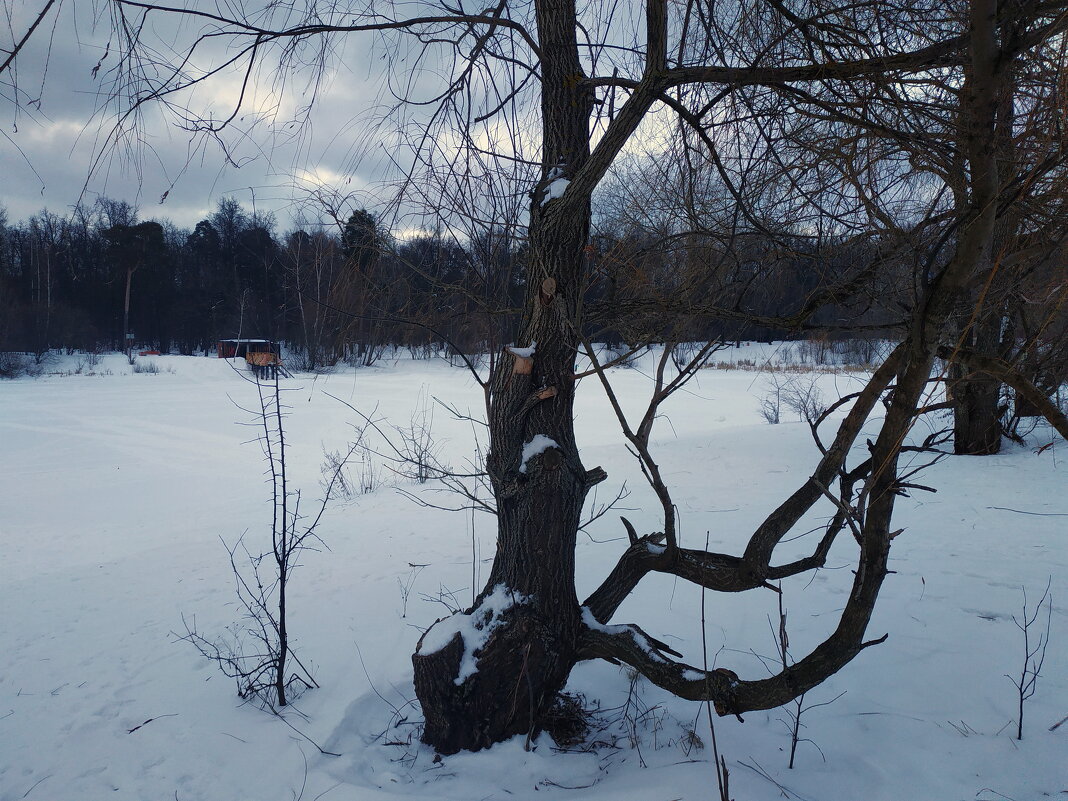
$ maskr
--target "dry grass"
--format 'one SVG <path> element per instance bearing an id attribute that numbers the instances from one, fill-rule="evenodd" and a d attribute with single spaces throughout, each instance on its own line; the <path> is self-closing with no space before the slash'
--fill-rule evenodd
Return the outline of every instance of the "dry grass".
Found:
<path id="1" fill-rule="evenodd" d="M 704 369 L 729 370 L 735 370 L 752 372 L 802 374 L 840 374 L 872 372 L 878 365 L 870 364 L 816 365 L 766 362 L 759 364 L 747 359 L 743 359 L 736 362 L 718 362 L 706 364 Z"/>

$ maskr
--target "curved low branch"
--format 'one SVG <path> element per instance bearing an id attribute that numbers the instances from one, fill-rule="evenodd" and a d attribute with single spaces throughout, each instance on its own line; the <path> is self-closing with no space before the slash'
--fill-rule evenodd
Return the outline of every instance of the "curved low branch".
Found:
<path id="1" fill-rule="evenodd" d="M 581 636 L 582 658 L 600 658 L 631 665 L 654 683 L 685 699 L 712 701 L 721 716 L 777 707 L 803 694 L 837 672 L 865 648 L 886 638 L 865 642 L 864 635 L 886 574 L 891 540 L 895 535 L 889 530 L 896 482 L 896 459 L 902 438 L 913 420 L 916 403 L 929 377 L 932 356 L 922 345 L 906 339 L 876 374 L 846 419 L 857 417 L 856 430 L 849 436 L 852 425 L 843 424 L 836 439 L 821 462 L 821 467 L 833 465 L 832 478 L 844 462 L 830 455 L 843 447 L 846 453 L 872 406 L 896 374 L 900 383 L 872 453 L 874 469 L 870 477 L 872 504 L 859 536 L 860 554 L 850 595 L 835 630 L 804 658 L 766 679 L 747 681 L 724 669 L 705 671 L 668 658 L 641 630 L 628 626 L 604 626 L 588 608 L 582 617 L 586 627 Z M 799 515 L 800 500 L 786 503 L 758 530 L 750 544 L 759 557 L 768 556 L 792 523 L 781 529 L 782 524 Z M 822 494 L 819 468 L 795 496 L 814 485 L 815 492 Z"/>
<path id="2" fill-rule="evenodd" d="M 755 571 L 741 558 L 727 554 L 682 548 L 670 549 L 661 544 L 663 534 L 648 535 L 640 538 L 632 536 L 632 543 L 622 555 L 611 573 L 583 604 L 596 622 L 602 624 L 610 620 L 622 602 L 649 572 L 658 572 L 674 575 L 711 590 L 721 592 L 741 592 L 762 587 L 778 591 L 767 579 L 778 580 L 824 566 L 828 552 L 841 526 L 831 525 L 812 554 L 786 565 L 769 567 L 764 571 Z M 629 523 L 624 519 L 629 535 L 634 531 Z"/>
<path id="3" fill-rule="evenodd" d="M 904 354 L 903 346 L 898 346 L 876 371 L 839 427 L 838 433 L 808 480 L 768 516 L 752 535 L 742 557 L 681 548 L 665 549 L 659 543 L 663 536 L 631 537 L 632 543 L 603 582 L 587 599 L 585 604 L 599 623 L 607 622 L 630 592 L 650 572 L 662 572 L 678 576 L 711 590 L 722 592 L 740 592 L 762 587 L 772 587 L 766 582 L 788 577 L 822 567 L 834 539 L 846 521 L 840 513 L 836 515 L 814 552 L 809 556 L 782 566 L 771 566 L 771 560 L 775 547 L 809 509 L 826 494 L 826 489 L 840 473 L 850 450 L 871 411 L 895 376 Z"/>
<path id="4" fill-rule="evenodd" d="M 824 488 L 830 485 L 842 467 L 867 418 L 883 393 L 895 376 L 904 356 L 904 345 L 899 345 L 875 372 L 838 429 L 838 433 L 808 480 L 768 516 L 752 535 L 743 557 L 755 571 L 767 570 L 773 551 L 785 535 L 797 522 L 824 494 Z"/>
<path id="5" fill-rule="evenodd" d="M 857 583 L 837 630 L 808 656 L 771 677 L 759 680 L 742 680 L 732 671 L 722 668 L 707 671 L 668 657 L 678 654 L 633 625 L 606 626 L 595 621 L 589 609 L 583 611 L 584 629 L 580 636 L 579 659 L 600 659 L 629 665 L 655 684 L 682 698 L 713 703 L 718 714 L 725 715 L 778 707 L 801 695 L 833 675 L 865 648 L 885 641 L 886 636 L 865 642 L 863 636 L 871 610 L 866 608 L 868 593 L 881 583 L 881 575 L 862 578 L 863 571 L 858 571 Z"/>

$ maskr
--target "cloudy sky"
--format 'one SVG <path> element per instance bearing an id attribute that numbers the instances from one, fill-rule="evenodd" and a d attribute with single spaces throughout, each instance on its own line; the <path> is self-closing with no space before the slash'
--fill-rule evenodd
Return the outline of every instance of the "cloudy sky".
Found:
<path id="1" fill-rule="evenodd" d="M 105 0 L 58 0 L 16 61 L 17 69 L 0 75 L 0 202 L 11 221 L 23 220 L 44 208 L 64 215 L 80 198 L 91 203 L 99 194 L 137 204 L 142 218 L 164 217 L 189 228 L 213 209 L 219 198 L 233 195 L 246 207 L 275 212 L 282 232 L 301 214 L 310 220 L 321 215 L 312 198 L 325 196 L 342 205 L 374 205 L 397 153 L 383 146 L 383 135 L 371 122 L 389 96 L 375 68 L 383 62 L 376 43 L 366 36 L 341 42 L 306 125 L 292 125 L 312 96 L 305 76 L 290 76 L 279 92 L 276 74 L 262 72 L 227 138 L 232 148 L 230 164 L 218 144 L 184 131 L 158 105 L 147 107 L 135 137 L 109 141 L 115 122 L 114 107 L 107 104 L 117 53 L 109 10 Z M 8 50 L 24 33 L 47 0 L 13 0 L 5 3 L 0 46 Z M 225 117 L 241 90 L 240 76 L 232 74 L 191 99 Z M 155 22 L 165 38 L 171 19 Z"/>

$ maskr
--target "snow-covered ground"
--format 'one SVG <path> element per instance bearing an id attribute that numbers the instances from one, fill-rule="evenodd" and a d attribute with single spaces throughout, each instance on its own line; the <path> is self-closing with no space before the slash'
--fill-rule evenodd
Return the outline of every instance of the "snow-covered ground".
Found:
<path id="1" fill-rule="evenodd" d="M 266 550 L 270 510 L 263 460 L 244 408 L 255 405 L 255 390 L 222 359 L 146 356 L 161 372 L 134 374 L 119 355 L 76 373 L 0 382 L 0 801 L 229 801 L 389 799 L 529 799 L 546 797 L 641 801 L 716 798 L 708 724 L 700 705 L 678 700 L 606 663 L 583 664 L 568 687 L 602 709 L 598 746 L 565 754 L 544 737 L 528 752 L 521 740 L 439 760 L 417 740 L 410 657 L 421 631 L 444 613 L 439 597 L 470 605 L 472 581 L 484 583 L 495 537 L 491 518 L 423 509 L 396 493 L 421 487 L 381 471 L 379 488 L 332 505 L 318 531 L 331 550 L 305 554 L 291 586 L 291 633 L 322 688 L 305 694 L 279 719 L 237 699 L 233 683 L 180 638 L 186 620 L 213 636 L 238 618 L 224 540 Z M 1031 801 L 1068 792 L 1068 725 L 1048 730 L 1068 713 L 1068 624 L 1063 605 L 1068 582 L 1068 455 L 1063 441 L 1037 455 L 1034 448 L 1055 438 L 1040 428 L 1027 448 L 1010 445 L 995 458 L 947 458 L 918 479 L 940 491 L 900 501 L 893 561 L 869 635 L 891 635 L 807 697 L 808 711 L 795 770 L 787 770 L 789 739 L 783 709 L 715 722 L 735 801 L 778 799 L 897 801 Z M 765 423 L 757 409 L 769 378 L 753 370 L 709 369 L 672 400 L 655 433 L 655 452 L 679 507 L 683 542 L 738 554 L 756 522 L 806 477 L 817 456 L 806 426 L 786 409 L 778 426 Z M 477 414 L 482 394 L 464 370 L 404 358 L 367 369 L 288 379 L 290 471 L 307 502 L 318 495 L 324 451 L 343 448 L 358 418 L 336 398 L 403 427 L 427 394 Z M 603 504 L 627 481 L 626 514 L 642 532 L 658 528 L 657 507 L 626 450 L 595 378 L 580 384 L 576 423 L 585 465 L 609 471 L 596 499 Z M 706 596 L 708 657 L 748 678 L 763 676 L 776 650 L 768 617 L 777 614 L 773 592 Z M 824 570 L 784 583 L 792 650 L 798 657 L 832 630 L 850 584 L 855 545 L 843 535 Z M 634 622 L 701 664 L 700 589 L 654 574 L 624 604 L 614 622 Z M 1007 677 L 1022 668 L 1022 636 L 1015 626 L 1026 586 L 1032 605 L 1051 579 L 1054 596 L 1050 643 L 1035 695 L 1026 706 L 1024 741 L 1014 741 L 1015 689 Z M 579 535 L 579 596 L 596 586 L 622 551 L 627 538 L 614 512 Z M 437 409 L 432 426 L 443 457 L 458 466 L 471 453 L 471 425 Z M 642 365 L 611 371 L 626 406 L 636 411 L 650 390 Z M 764 363 L 775 351 L 756 345 L 715 355 L 714 361 Z M 818 375 L 825 398 L 856 389 L 856 374 Z M 785 547 L 789 555 L 813 547 L 811 535 Z M 70 373 L 79 359 L 67 356 L 48 369 Z M 798 531 L 814 527 L 828 508 L 819 508 Z"/>

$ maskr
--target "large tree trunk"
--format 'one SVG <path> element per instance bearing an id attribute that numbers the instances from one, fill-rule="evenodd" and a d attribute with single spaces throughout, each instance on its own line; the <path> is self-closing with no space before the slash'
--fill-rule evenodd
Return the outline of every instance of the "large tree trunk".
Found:
<path id="1" fill-rule="evenodd" d="M 534 353 L 504 351 L 491 378 L 489 471 L 498 507 L 497 553 L 489 579 L 472 610 L 437 623 L 421 640 L 413 659 L 415 687 L 426 721 L 423 740 L 443 753 L 486 747 L 515 735 L 534 732 L 562 689 L 577 659 L 581 618 L 574 586 L 574 553 L 582 504 L 590 486 L 605 475 L 599 469 L 587 473 L 579 458 L 573 431 L 574 363 L 580 335 L 584 250 L 590 229 L 590 196 L 550 199 L 549 183 L 573 175 L 589 156 L 590 95 L 581 85 L 582 70 L 577 53 L 574 4 L 568 0 L 543 0 L 536 5 L 542 59 L 543 180 L 533 194 L 526 304 L 517 345 L 534 348 Z"/>
<path id="2" fill-rule="evenodd" d="M 954 417 L 954 452 L 959 455 L 992 455 L 1000 452 L 1003 427 L 1001 420 L 1000 399 L 1001 381 L 984 373 L 971 373 L 954 363 L 951 367 L 951 389 Z M 978 331 L 969 346 L 984 355 L 996 355 L 1000 341 L 998 326 L 1000 319 L 980 320 L 976 325 Z"/>
<path id="3" fill-rule="evenodd" d="M 447 632 L 466 625 L 465 633 L 444 637 L 433 628 L 423 638 L 413 659 L 416 689 L 426 720 L 424 740 L 443 753 L 486 747 L 511 736 L 536 730 L 545 712 L 552 705 L 576 661 L 580 616 L 574 585 L 574 553 L 581 510 L 588 487 L 602 475 L 597 470 L 587 476 L 575 446 L 572 419 L 576 338 L 575 312 L 579 303 L 578 262 L 587 231 L 586 221 L 572 217 L 533 226 L 534 260 L 527 307 L 520 343 L 537 346 L 531 358 L 505 350 L 491 380 L 490 428 L 491 444 L 487 465 L 497 500 L 498 539 L 496 556 L 488 581 L 472 610 L 438 624 Z"/>
<path id="4" fill-rule="evenodd" d="M 511 736 L 534 731 L 566 681 L 576 659 L 580 617 L 574 586 L 574 543 L 588 482 L 575 446 L 572 426 L 574 333 L 563 308 L 577 301 L 577 291 L 561 288 L 550 294 L 539 288 L 555 280 L 547 277 L 532 290 L 535 307 L 523 341 L 537 344 L 532 359 L 505 351 L 492 378 L 490 417 L 491 447 L 487 465 L 494 487 L 498 510 L 497 554 L 486 586 L 470 611 L 440 623 L 447 635 L 431 630 L 423 638 L 413 659 L 416 689 L 426 721 L 423 739 L 442 753 L 487 747 Z M 561 234 L 573 238 L 582 234 L 570 228 Z M 542 266 L 549 269 L 554 260 L 546 259 Z M 465 626 L 464 634 L 447 633 Z"/>
<path id="5" fill-rule="evenodd" d="M 1011 269 L 1003 266 L 1005 258 L 1012 250 L 1018 233 L 1019 221 L 1014 207 L 996 221 L 990 254 L 977 276 L 978 280 L 971 303 L 962 311 L 961 330 L 964 335 L 963 345 L 987 358 L 998 358 L 1003 347 L 1012 348 L 1011 338 L 1003 342 L 1002 328 L 1005 312 L 1005 293 L 1013 278 Z M 1000 402 L 1002 383 L 996 378 L 986 373 L 971 373 L 955 364 L 951 368 L 951 387 L 954 422 L 954 452 L 959 455 L 992 455 L 1000 452 L 1003 429 Z M 1011 68 L 997 90 L 993 145 L 999 175 L 1018 175 L 1013 139 L 1014 113 L 1014 85 Z M 1009 35 L 1003 30 L 1000 35 L 1003 41 Z"/>

